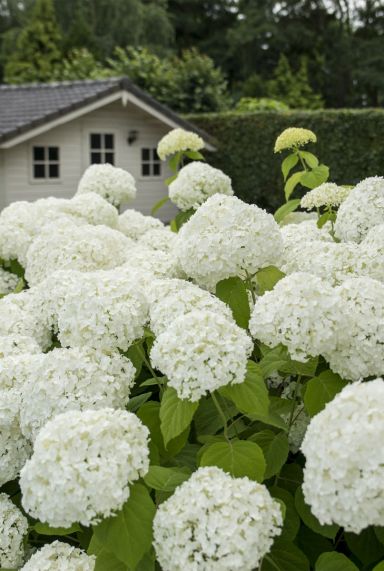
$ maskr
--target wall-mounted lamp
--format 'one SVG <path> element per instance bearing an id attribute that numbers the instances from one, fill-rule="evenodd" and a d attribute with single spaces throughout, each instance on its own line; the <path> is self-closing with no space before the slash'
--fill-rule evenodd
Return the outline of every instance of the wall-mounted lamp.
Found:
<path id="1" fill-rule="evenodd" d="M 137 130 L 130 130 L 127 138 L 128 145 L 131 145 L 137 140 L 139 133 Z"/>

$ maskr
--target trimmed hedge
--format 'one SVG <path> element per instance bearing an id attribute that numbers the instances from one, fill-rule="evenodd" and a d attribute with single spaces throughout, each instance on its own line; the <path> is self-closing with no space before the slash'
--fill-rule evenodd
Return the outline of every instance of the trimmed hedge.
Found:
<path id="1" fill-rule="evenodd" d="M 188 116 L 190 120 L 211 134 L 217 141 L 218 151 L 207 156 L 209 162 L 226 172 L 232 178 L 236 194 L 245 201 L 253 203 L 273 211 L 281 204 L 284 198 L 282 179 L 280 168 L 282 156 L 273 154 L 274 142 L 279 133 L 289 126 L 309 128 L 317 134 L 318 144 L 308 146 L 308 150 L 312 150 L 321 161 L 330 167 L 330 181 L 346 184 L 354 184 L 366 177 L 376 175 L 384 175 L 384 110 L 376 109 L 368 110 L 332 110 L 310 111 L 260 112 L 241 114 L 232 112 Z"/>

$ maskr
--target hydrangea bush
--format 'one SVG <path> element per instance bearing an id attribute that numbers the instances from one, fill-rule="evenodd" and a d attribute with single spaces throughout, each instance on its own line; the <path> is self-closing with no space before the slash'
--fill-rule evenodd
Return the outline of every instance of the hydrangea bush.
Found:
<path id="1" fill-rule="evenodd" d="M 130 209 L 120 213 L 117 207 L 133 198 L 137 190 L 133 176 L 108 164 L 88 168 L 73 199 L 46 199 L 12 204 L 0 213 L 0 568 L 6 570 L 47 571 L 384 571 L 384 177 L 369 177 L 352 189 L 329 182 L 329 171 L 306 146 L 317 141 L 313 132 L 297 128 L 284 131 L 275 142 L 275 152 L 288 153 L 282 164 L 286 203 L 273 215 L 235 198 L 230 177 L 204 163 L 202 139 L 193 133 L 174 129 L 159 144 L 158 153 L 172 168 L 168 197 L 181 211 L 169 225 Z"/>

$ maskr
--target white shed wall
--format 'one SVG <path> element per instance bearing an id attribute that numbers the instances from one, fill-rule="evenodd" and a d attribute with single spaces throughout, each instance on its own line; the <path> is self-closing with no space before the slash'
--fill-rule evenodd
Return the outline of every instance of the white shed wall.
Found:
<path id="1" fill-rule="evenodd" d="M 162 162 L 162 177 L 141 177 L 141 147 L 155 148 L 162 135 L 169 131 L 169 127 L 130 103 L 125 108 L 120 101 L 106 106 L 51 130 L 28 141 L 11 148 L 0 151 L 0 207 L 17 200 L 35 200 L 42 197 L 53 196 L 69 198 L 75 193 L 79 179 L 89 164 L 89 136 L 90 132 L 101 133 L 106 132 L 115 134 L 115 165 L 129 171 L 136 178 L 138 191 L 136 200 L 128 206 L 137 209 L 146 214 L 150 214 L 152 206 L 166 194 L 167 190 L 163 180 L 171 174 Z M 60 146 L 60 181 L 35 181 L 32 177 L 32 149 L 34 145 Z M 158 213 L 164 220 L 168 220 L 174 216 L 176 209 L 170 205 L 166 205 Z M 138 138 L 132 145 L 128 145 L 127 138 L 130 130 L 138 130 Z M 3 157 L 3 173 L 1 169 L 1 153 Z"/>

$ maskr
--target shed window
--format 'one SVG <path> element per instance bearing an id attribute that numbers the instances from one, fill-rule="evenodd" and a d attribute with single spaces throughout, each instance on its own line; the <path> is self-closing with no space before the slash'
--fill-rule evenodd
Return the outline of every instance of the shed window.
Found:
<path id="1" fill-rule="evenodd" d="M 115 161 L 115 149 L 114 134 L 106 133 L 90 133 L 90 163 L 93 164 L 108 163 L 114 165 Z"/>
<path id="2" fill-rule="evenodd" d="M 161 176 L 161 161 L 157 153 L 157 148 L 141 148 L 141 173 L 143 177 L 150 176 Z"/>
<path id="3" fill-rule="evenodd" d="M 34 146 L 32 151 L 33 155 L 33 178 L 38 180 L 43 179 L 47 179 L 47 180 L 60 178 L 59 147 L 53 146 Z"/>

